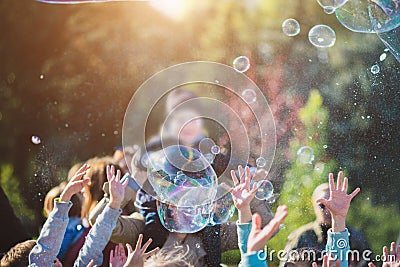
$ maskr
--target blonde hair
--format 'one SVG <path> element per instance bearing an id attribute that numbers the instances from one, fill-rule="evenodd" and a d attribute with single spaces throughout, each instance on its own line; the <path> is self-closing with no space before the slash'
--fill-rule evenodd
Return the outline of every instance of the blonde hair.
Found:
<path id="1" fill-rule="evenodd" d="M 147 267 L 195 267 L 189 260 L 190 256 L 189 255 L 189 248 L 181 246 L 175 246 L 173 250 L 162 249 L 153 255 L 145 261 L 144 266 Z"/>

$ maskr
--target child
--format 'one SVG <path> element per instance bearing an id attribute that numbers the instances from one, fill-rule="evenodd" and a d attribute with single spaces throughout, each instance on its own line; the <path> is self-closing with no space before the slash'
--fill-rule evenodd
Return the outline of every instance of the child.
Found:
<path id="1" fill-rule="evenodd" d="M 70 200 L 73 195 L 81 191 L 83 187 L 89 183 L 89 178 L 82 179 L 86 174 L 90 167 L 86 164 L 80 168 L 70 180 L 61 194 L 59 199 L 56 199 L 54 208 L 43 227 L 36 244 L 29 255 L 29 260 L 30 266 L 52 266 L 60 249 L 62 240 L 68 223 L 68 212 L 72 205 Z M 124 192 L 127 182 L 120 184 L 120 178 L 121 174 L 119 170 L 115 175 L 115 168 L 107 165 L 107 177 L 110 187 L 110 201 L 107 206 L 99 217 L 98 221 L 92 228 L 86 238 L 85 244 L 80 250 L 79 255 L 73 266 L 85 266 L 91 262 L 90 264 L 101 265 L 103 256 L 102 252 L 109 239 L 117 219 L 121 212 L 120 207 L 122 201 L 124 197 Z"/>

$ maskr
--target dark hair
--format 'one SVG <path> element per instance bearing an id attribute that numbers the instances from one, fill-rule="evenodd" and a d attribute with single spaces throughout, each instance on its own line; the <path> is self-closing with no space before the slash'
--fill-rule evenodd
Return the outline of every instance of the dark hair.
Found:
<path id="1" fill-rule="evenodd" d="M 3 267 L 24 267 L 29 266 L 29 254 L 33 248 L 36 244 L 36 240 L 29 240 L 19 243 L 14 246 L 6 253 L 5 254 L 0 261 L 0 266 Z"/>

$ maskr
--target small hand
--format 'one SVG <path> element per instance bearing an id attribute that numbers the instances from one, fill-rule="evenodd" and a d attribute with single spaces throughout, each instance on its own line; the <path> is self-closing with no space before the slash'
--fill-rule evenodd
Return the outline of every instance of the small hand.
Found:
<path id="1" fill-rule="evenodd" d="M 109 183 L 110 199 L 110 200 L 109 204 L 111 208 L 116 209 L 120 209 L 120 206 L 124 198 L 125 188 L 129 182 L 127 178 L 122 185 L 120 181 L 121 175 L 120 169 L 119 171 L 118 169 L 115 175 L 115 167 L 113 166 L 108 165 L 106 170 L 107 174 L 107 178 Z"/>
<path id="2" fill-rule="evenodd" d="M 124 247 L 120 242 L 115 248 L 115 249 L 110 251 L 110 267 L 123 267 L 127 260 L 127 257 L 125 252 Z"/>
<path id="3" fill-rule="evenodd" d="M 78 169 L 78 170 L 69 181 L 67 185 L 65 187 L 63 191 L 60 196 L 61 201 L 67 202 L 70 201 L 71 197 L 82 190 L 84 186 L 88 184 L 90 180 L 90 178 L 86 178 L 82 180 L 80 179 L 83 177 L 87 174 L 87 172 L 90 167 L 88 164 L 85 164 Z"/>
<path id="4" fill-rule="evenodd" d="M 400 267 L 400 244 L 397 248 L 397 252 L 396 250 L 396 246 L 394 242 L 392 242 L 390 248 L 390 254 L 388 253 L 388 249 L 385 245 L 383 248 L 382 260 L 383 262 L 382 267 Z M 367 265 L 370 267 L 377 267 L 371 262 Z"/>
<path id="5" fill-rule="evenodd" d="M 347 215 L 351 200 L 360 192 L 360 188 L 356 188 L 353 192 L 348 195 L 347 193 L 348 185 L 348 180 L 346 176 L 342 183 L 343 173 L 341 170 L 338 174 L 337 183 L 337 187 L 335 187 L 333 173 L 329 173 L 329 183 L 330 195 L 329 199 L 321 198 L 316 200 L 317 203 L 325 205 L 329 210 L 332 216 L 332 227 L 334 232 L 341 232 L 345 230 L 345 220 Z M 337 224 L 334 223 L 337 222 Z"/>
<path id="6" fill-rule="evenodd" d="M 250 183 L 251 177 L 250 170 L 248 166 L 245 167 L 246 174 L 244 176 L 243 167 L 239 165 L 238 167 L 240 182 L 233 170 L 231 171 L 231 175 L 234 185 L 232 189 L 224 183 L 220 184 L 231 193 L 234 203 L 235 207 L 239 210 L 244 207 L 249 206 L 251 201 L 254 197 L 257 191 L 257 187 L 256 182 L 250 190 Z"/>
<path id="7" fill-rule="evenodd" d="M 126 263 L 123 267 L 143 267 L 144 263 L 144 261 L 158 251 L 159 249 L 158 247 L 149 252 L 145 252 L 147 248 L 151 243 L 153 239 L 150 239 L 144 244 L 142 248 L 141 247 L 143 236 L 144 235 L 140 234 L 137 242 L 135 250 L 133 251 L 132 247 L 128 244 L 126 244 L 126 246 L 128 250 L 128 257 Z"/>
<path id="8" fill-rule="evenodd" d="M 262 250 L 267 242 L 273 235 L 279 227 L 287 215 L 287 205 L 280 205 L 277 209 L 275 216 L 271 220 L 262 230 L 261 227 L 261 218 L 259 214 L 254 214 L 252 220 L 252 228 L 249 235 L 248 239 L 247 248 L 247 252 L 252 252 Z"/>

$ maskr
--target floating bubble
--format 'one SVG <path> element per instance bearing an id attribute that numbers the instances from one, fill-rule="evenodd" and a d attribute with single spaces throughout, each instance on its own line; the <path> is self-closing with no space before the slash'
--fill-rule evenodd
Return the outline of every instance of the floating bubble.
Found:
<path id="1" fill-rule="evenodd" d="M 390 51 L 396 59 L 400 62 L 400 27 L 398 27 L 390 31 L 384 32 L 379 32 L 378 35 L 381 40 L 385 45 L 388 51 Z"/>
<path id="2" fill-rule="evenodd" d="M 260 157 L 256 159 L 256 165 L 258 168 L 262 168 L 265 167 L 266 163 L 266 162 L 265 158 L 261 157 Z"/>
<path id="3" fill-rule="evenodd" d="M 197 242 L 195 246 L 197 247 L 195 248 L 200 248 L 200 244 L 198 243 Z"/>
<path id="4" fill-rule="evenodd" d="M 41 142 L 41 141 L 40 137 L 33 135 L 31 138 L 31 142 L 36 145 L 40 144 Z"/>
<path id="5" fill-rule="evenodd" d="M 157 197 L 160 201 L 180 207 L 191 207 L 211 203 L 214 199 L 216 192 L 216 174 L 209 162 L 198 150 L 184 146 L 174 145 L 153 153 L 149 155 L 149 160 L 147 169 L 148 179 Z"/>
<path id="6" fill-rule="evenodd" d="M 290 36 L 295 36 L 299 34 L 300 32 L 300 25 L 298 21 L 292 18 L 288 18 L 290 19 L 286 19 L 282 24 L 282 30 L 285 35 Z"/>
<path id="7" fill-rule="evenodd" d="M 205 154 L 204 155 L 204 156 L 209 163 L 212 164 L 213 164 L 215 157 L 215 155 L 211 153 L 207 153 Z"/>
<path id="8" fill-rule="evenodd" d="M 324 48 L 331 47 L 335 44 L 336 38 L 335 32 L 329 26 L 325 25 L 317 25 L 310 29 L 308 36 L 310 43 L 317 47 Z"/>
<path id="9" fill-rule="evenodd" d="M 178 207 L 167 203 L 159 202 L 157 209 L 160 220 L 162 224 L 167 230 L 171 232 L 188 233 L 194 233 L 199 231 L 208 225 L 210 213 L 210 204 L 201 205 L 189 207 Z"/>
<path id="10" fill-rule="evenodd" d="M 261 180 L 257 182 L 257 191 L 255 197 L 260 200 L 265 200 L 271 198 L 271 195 L 273 198 L 273 191 L 274 189 L 272 183 L 268 180 Z"/>
<path id="11" fill-rule="evenodd" d="M 381 54 L 379 59 L 381 60 L 379 61 L 384 61 L 386 59 L 387 55 L 386 53 L 383 53 Z"/>
<path id="12" fill-rule="evenodd" d="M 275 193 L 271 195 L 271 196 L 264 200 L 266 201 L 266 202 L 270 204 L 275 203 L 275 201 L 279 198 L 280 194 L 279 193 Z"/>
<path id="13" fill-rule="evenodd" d="M 236 58 L 235 58 L 233 62 L 233 66 L 235 70 L 242 73 L 247 71 L 250 67 L 250 61 L 248 57 L 244 56 L 240 56 Z"/>
<path id="14" fill-rule="evenodd" d="M 245 89 L 244 91 L 243 89 L 242 96 L 243 98 L 247 104 L 252 104 L 257 100 L 257 96 L 255 92 L 253 91 L 255 90 L 249 89 Z"/>
<path id="15" fill-rule="evenodd" d="M 324 13 L 328 14 L 332 14 L 335 13 L 336 9 L 337 8 L 331 7 L 327 6 L 329 7 L 324 7 L 324 9 L 323 7 Z"/>
<path id="16" fill-rule="evenodd" d="M 37 0 L 35 1 L 40 2 L 52 4 L 76 4 L 91 3 L 110 2 L 115 2 L 134 1 L 145 1 L 143 0 Z"/>
<path id="17" fill-rule="evenodd" d="M 314 158 L 314 152 L 312 148 L 308 146 L 303 146 L 297 151 L 297 155 L 298 161 L 302 164 L 310 164 L 313 162 Z"/>
<path id="18" fill-rule="evenodd" d="M 198 147 L 201 153 L 204 155 L 208 153 L 212 150 L 212 147 L 216 145 L 216 144 L 213 139 L 209 138 L 203 138 L 199 143 Z"/>
<path id="19" fill-rule="evenodd" d="M 372 66 L 370 70 L 372 74 L 378 74 L 380 72 L 380 68 L 379 65 L 376 64 Z"/>
<path id="20" fill-rule="evenodd" d="M 233 200 L 231 194 L 228 192 L 221 192 L 226 190 L 219 186 L 218 191 L 218 195 L 223 195 L 213 203 L 213 208 L 211 213 L 210 218 L 209 224 L 212 225 L 221 224 L 227 222 L 231 218 L 235 211 L 235 208 Z"/>
<path id="21" fill-rule="evenodd" d="M 340 7 L 344 5 L 348 0 L 317 0 L 317 1 L 323 9 L 324 8 L 330 7 L 333 8 L 335 11 L 335 9 Z"/>
<path id="22" fill-rule="evenodd" d="M 323 147 L 325 150 L 328 146 L 327 145 L 323 145 Z"/>
<path id="23" fill-rule="evenodd" d="M 39 77 L 40 80 L 43 80 L 45 78 L 44 74 L 41 74 Z"/>
<path id="24" fill-rule="evenodd" d="M 211 153 L 215 155 L 219 154 L 220 152 L 220 147 L 217 145 L 215 145 L 211 147 Z"/>

